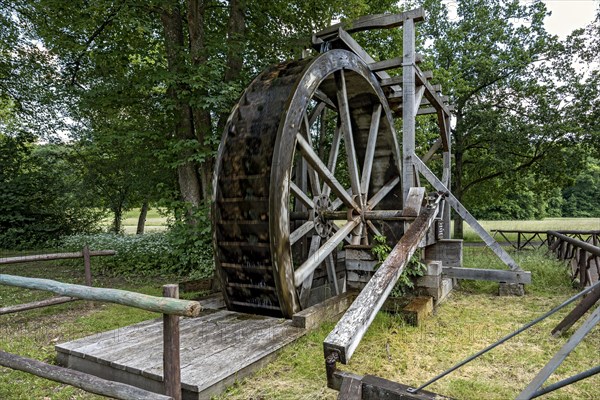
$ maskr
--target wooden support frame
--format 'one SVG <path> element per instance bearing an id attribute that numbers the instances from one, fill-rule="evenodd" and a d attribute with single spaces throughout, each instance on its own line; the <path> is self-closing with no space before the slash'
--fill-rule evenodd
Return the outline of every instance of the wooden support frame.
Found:
<path id="1" fill-rule="evenodd" d="M 512 258 L 489 234 L 457 199 L 452 194 L 449 190 L 433 173 L 418 156 L 413 154 L 413 163 L 417 169 L 429 182 L 438 192 L 442 193 L 446 196 L 445 200 L 475 231 L 501 260 L 513 271 L 523 271 Z"/>
<path id="2" fill-rule="evenodd" d="M 496 270 L 492 269 L 465 268 L 458 267 L 443 267 L 443 273 L 446 277 L 450 278 L 468 280 L 480 280 L 506 283 L 531 284 L 531 272 L 527 271 Z"/>
<path id="3" fill-rule="evenodd" d="M 403 270 L 437 215 L 437 207 L 425 209 L 405 233 L 384 262 L 375 273 L 336 326 L 329 334 L 324 342 L 324 351 L 326 359 L 330 354 L 336 354 L 340 362 L 346 364 L 350 359 L 353 353 L 366 331 L 385 301 Z"/>

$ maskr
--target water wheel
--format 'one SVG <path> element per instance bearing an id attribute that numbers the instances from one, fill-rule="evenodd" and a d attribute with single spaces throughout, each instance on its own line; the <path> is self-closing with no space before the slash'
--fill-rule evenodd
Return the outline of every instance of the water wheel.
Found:
<path id="1" fill-rule="evenodd" d="M 311 295 L 311 289 L 325 281 L 333 295 L 344 290 L 344 272 L 335 269 L 338 250 L 345 246 L 363 246 L 371 244 L 373 235 L 384 235 L 393 243 L 401 236 L 402 224 L 398 219 L 402 209 L 400 181 L 400 152 L 388 103 L 378 80 L 365 63 L 351 51 L 335 49 L 314 57 L 272 66 L 258 76 L 245 91 L 229 117 L 220 145 L 215 167 L 213 216 L 216 267 L 222 283 L 224 298 L 229 309 L 246 312 L 287 317 L 316 301 Z"/>

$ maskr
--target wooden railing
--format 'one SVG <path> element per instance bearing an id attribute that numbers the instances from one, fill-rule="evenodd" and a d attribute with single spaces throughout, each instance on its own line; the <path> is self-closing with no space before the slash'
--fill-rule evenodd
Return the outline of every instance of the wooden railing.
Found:
<path id="1" fill-rule="evenodd" d="M 112 250 L 90 251 L 86 245 L 81 252 L 45 254 L 24 256 L 10 257 L 0 258 L 0 265 L 4 265 L 30 262 L 70 259 L 84 258 L 84 268 L 85 282 L 87 286 L 92 286 L 91 257 L 102 256 L 111 256 L 116 255 L 116 251 Z M 40 308 L 69 302 L 78 300 L 80 299 L 74 297 L 60 296 L 38 301 L 6 307 L 0 307 L 0 315 Z"/>
<path id="2" fill-rule="evenodd" d="M 594 284 L 599 281 L 600 271 L 600 247 L 598 247 L 597 236 L 590 236 L 590 243 L 565 235 L 563 231 L 559 232 L 551 231 L 547 231 L 547 241 L 549 250 L 555 253 L 558 259 L 563 260 L 570 260 L 573 281 L 578 278 L 580 287 L 586 287 Z"/>
<path id="3" fill-rule="evenodd" d="M 517 250 L 521 250 L 529 247 L 535 249 L 539 248 L 547 244 L 547 235 L 549 231 L 529 230 L 511 230 L 497 229 L 490 231 L 493 233 L 493 237 L 500 236 L 504 241 Z M 598 246 L 600 242 L 600 230 L 590 230 L 586 231 L 582 230 L 560 230 L 559 233 L 593 244 L 593 245 Z"/>
<path id="4" fill-rule="evenodd" d="M 179 316 L 197 317 L 202 309 L 199 302 L 178 299 L 178 285 L 163 285 L 163 297 L 158 297 L 122 290 L 106 288 L 98 288 L 80 285 L 69 284 L 47 279 L 28 278 L 19 276 L 0 274 L 0 284 L 32 289 L 44 290 L 81 299 L 115 303 L 163 314 L 163 370 L 165 395 L 154 393 L 121 383 L 106 380 L 87 374 L 52 365 L 0 351 L 0 366 L 6 367 L 23 371 L 48 379 L 71 385 L 93 393 L 124 400 L 144 399 L 157 400 L 181 400 Z"/>

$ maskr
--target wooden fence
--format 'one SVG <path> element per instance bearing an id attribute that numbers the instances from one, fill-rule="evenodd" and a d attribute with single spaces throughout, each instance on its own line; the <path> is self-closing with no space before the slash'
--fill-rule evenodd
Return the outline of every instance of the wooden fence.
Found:
<path id="1" fill-rule="evenodd" d="M 492 230 L 493 237 L 499 236 L 509 245 L 518 250 L 529 248 L 537 249 L 547 244 L 547 235 L 549 231 L 523 230 L 499 230 Z M 594 230 L 587 231 L 577 230 L 560 230 L 559 233 L 569 236 L 594 245 L 598 246 L 600 242 L 600 230 Z"/>
<path id="2" fill-rule="evenodd" d="M 85 282 L 87 286 L 92 286 L 91 261 L 91 257 L 102 256 L 113 256 L 117 253 L 113 250 L 90 251 L 88 246 L 84 246 L 81 252 L 44 254 L 36 255 L 0 258 L 0 265 L 41 261 L 84 258 L 84 266 Z M 43 300 L 17 305 L 0 308 L 0 315 L 40 308 L 64 303 L 79 300 L 78 298 L 65 296 L 60 296 Z"/>
<path id="3" fill-rule="evenodd" d="M 594 284 L 599 281 L 600 271 L 600 247 L 598 247 L 598 235 L 590 236 L 590 242 L 583 241 L 566 235 L 563 232 L 547 231 L 547 241 L 549 250 L 555 253 L 558 259 L 563 260 L 569 260 L 573 280 L 579 280 L 580 287 L 586 287 Z"/>
<path id="4" fill-rule="evenodd" d="M 163 370 L 165 395 L 154 393 L 121 383 L 106 380 L 87 374 L 52 365 L 0 351 L 0 366 L 11 368 L 31 373 L 38 376 L 74 386 L 90 392 L 123 400 L 139 400 L 143 399 L 156 400 L 181 400 L 179 316 L 194 317 L 198 316 L 202 308 L 199 302 L 178 299 L 178 285 L 163 285 L 163 297 L 158 297 L 122 290 L 106 288 L 93 288 L 88 286 L 69 284 L 47 279 L 28 278 L 19 276 L 0 274 L 0 284 L 32 289 L 44 290 L 81 299 L 115 303 L 151 311 L 163 313 Z"/>

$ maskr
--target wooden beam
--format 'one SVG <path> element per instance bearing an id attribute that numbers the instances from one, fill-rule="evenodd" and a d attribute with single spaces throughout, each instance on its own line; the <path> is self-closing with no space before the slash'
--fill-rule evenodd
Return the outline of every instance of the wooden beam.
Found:
<path id="1" fill-rule="evenodd" d="M 14 313 L 34 309 L 55 305 L 61 304 L 65 303 L 80 300 L 72 297 L 68 297 L 62 296 L 60 297 L 53 297 L 48 299 L 22 304 L 11 306 L 4 307 L 0 308 L 0 315 Z"/>
<path id="2" fill-rule="evenodd" d="M 551 334 L 555 337 L 557 337 L 574 325 L 584 314 L 600 300 L 600 288 L 596 288 L 589 292 L 559 324 L 552 330 Z"/>
<path id="3" fill-rule="evenodd" d="M 531 284 L 531 272 L 527 271 L 515 271 L 488 269 L 470 268 L 454 267 L 443 267 L 443 274 L 450 278 L 469 280 L 478 280 L 500 282 L 508 283 Z"/>
<path id="4" fill-rule="evenodd" d="M 202 308 L 198 302 L 152 296 L 123 290 L 115 289 L 90 287 L 81 285 L 69 284 L 47 279 L 29 278 L 4 274 L 0 274 L 0 284 L 38 290 L 43 290 L 53 292 L 65 296 L 75 297 L 86 300 L 109 302 L 138 308 L 159 313 L 177 315 L 189 317 L 197 317 Z"/>
<path id="5" fill-rule="evenodd" d="M 399 277 L 431 225 L 437 213 L 437 208 L 429 208 L 424 210 L 418 218 L 413 222 L 389 255 L 363 289 L 333 330 L 328 335 L 324 342 L 324 349 L 325 357 L 337 353 L 340 362 L 347 363 L 373 320 L 385 301 Z"/>
<path id="6" fill-rule="evenodd" d="M 418 8 L 416 9 L 397 14 L 380 14 L 363 16 L 353 21 L 335 24 L 316 33 L 315 36 L 318 38 L 323 38 L 334 34 L 341 28 L 350 33 L 374 29 L 387 29 L 399 27 L 408 19 L 412 19 L 416 22 L 423 21 L 425 14 L 423 8 Z"/>
<path id="7" fill-rule="evenodd" d="M 349 291 L 330 298 L 322 302 L 307 308 L 293 315 L 292 320 L 292 326 L 310 330 L 316 328 L 325 322 L 333 320 L 345 312 L 352 303 L 358 294 L 353 291 Z"/>
<path id="8" fill-rule="evenodd" d="M 88 392 L 123 400 L 137 400 L 141 399 L 154 400 L 172 400 L 172 397 L 147 391 L 127 384 L 102 379 L 98 377 L 74 370 L 44 363 L 40 361 L 5 352 L 0 350 L 0 365 L 13 369 L 25 372 L 54 381 L 70 385 L 79 388 Z"/>
<path id="9" fill-rule="evenodd" d="M 84 258 L 84 252 L 74 252 L 72 253 L 63 253 L 47 254 L 24 256 L 12 257 L 4 258 L 0 258 L 0 265 L 17 263 L 21 263 L 38 261 L 42 261 L 66 259 Z M 99 251 L 90 251 L 88 256 L 109 256 L 116 255 L 116 251 L 112 250 L 101 250 Z"/>
<path id="10" fill-rule="evenodd" d="M 489 234 L 470 213 L 458 200 L 450 191 L 423 162 L 420 158 L 413 153 L 413 164 L 417 169 L 438 192 L 445 193 L 445 201 L 463 218 L 484 241 L 489 248 L 513 271 L 522 271 L 518 264 L 511 257 Z"/>
<path id="11" fill-rule="evenodd" d="M 181 381 L 180 346 L 180 336 L 179 321 L 180 317 L 176 315 L 171 315 L 163 314 L 163 371 L 165 394 L 173 398 L 173 400 L 182 400 Z M 179 296 L 179 287 L 175 284 L 163 285 L 163 297 L 177 299 Z"/>
<path id="12" fill-rule="evenodd" d="M 338 397 L 338 400 L 362 400 L 362 384 L 361 380 L 353 377 L 345 377 L 342 381 Z"/>

